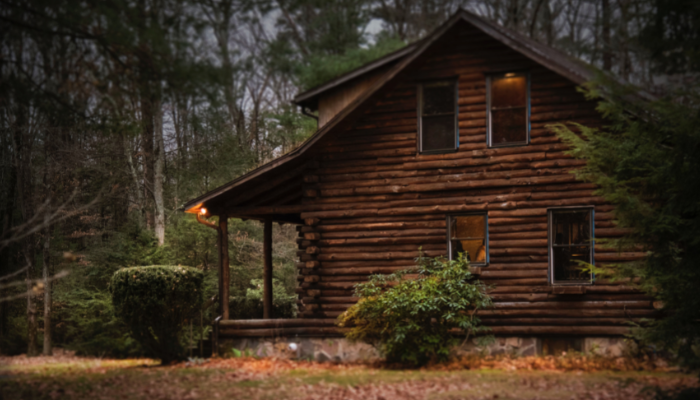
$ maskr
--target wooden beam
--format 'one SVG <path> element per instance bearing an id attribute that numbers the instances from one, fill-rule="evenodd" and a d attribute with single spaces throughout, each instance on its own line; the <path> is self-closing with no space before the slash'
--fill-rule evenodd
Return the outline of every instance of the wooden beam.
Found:
<path id="1" fill-rule="evenodd" d="M 230 265 L 228 247 L 228 238 L 227 219 L 224 215 L 219 218 L 219 229 L 218 229 L 220 245 L 220 265 L 221 311 L 223 320 L 229 320 L 229 301 L 230 279 Z"/>
<path id="2" fill-rule="evenodd" d="M 283 214 L 297 214 L 311 209 L 311 205 L 281 205 L 281 206 L 237 207 L 229 207 L 224 210 L 231 217 L 238 217 L 250 215 Z"/>
<path id="3" fill-rule="evenodd" d="M 219 226 L 216 226 L 217 236 L 218 265 L 217 266 L 218 286 L 218 290 L 217 294 L 219 303 L 218 306 L 218 312 L 221 316 L 223 313 L 224 305 L 223 296 L 223 257 L 222 246 L 223 238 L 221 230 Z"/>
<path id="4" fill-rule="evenodd" d="M 263 286 L 263 319 L 272 319 L 272 313 L 273 292 L 272 283 L 272 217 L 267 217 L 264 221 L 264 241 L 263 245 L 264 261 Z"/>
<path id="5" fill-rule="evenodd" d="M 294 318 L 296 319 L 246 320 L 240 320 L 220 321 L 220 328 L 241 329 L 281 328 L 312 327 L 335 327 L 337 322 L 335 319 L 306 319 Z"/>

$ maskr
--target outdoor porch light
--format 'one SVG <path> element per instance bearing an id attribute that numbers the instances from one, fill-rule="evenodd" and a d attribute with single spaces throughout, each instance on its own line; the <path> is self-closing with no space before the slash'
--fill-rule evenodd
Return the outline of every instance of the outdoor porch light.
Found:
<path id="1" fill-rule="evenodd" d="M 218 225 L 214 223 L 207 221 L 206 218 L 208 218 L 209 214 L 207 209 L 203 207 L 202 207 L 196 215 L 196 218 L 198 222 L 208 226 L 214 229 L 219 229 Z M 206 219 L 201 219 L 204 218 Z"/>

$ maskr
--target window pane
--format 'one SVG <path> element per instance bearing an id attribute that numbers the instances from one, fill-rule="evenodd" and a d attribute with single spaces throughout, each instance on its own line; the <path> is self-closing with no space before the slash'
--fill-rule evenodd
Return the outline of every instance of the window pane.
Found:
<path id="1" fill-rule="evenodd" d="M 491 141 L 492 145 L 527 141 L 527 111 L 524 106 L 523 108 L 518 108 L 498 110 L 492 110 L 491 115 L 491 133 L 492 137 Z"/>
<path id="2" fill-rule="evenodd" d="M 473 263 L 486 263 L 486 215 L 469 215 L 467 216 L 457 216 L 451 217 L 450 222 L 451 226 L 450 228 L 452 255 L 452 259 L 457 259 L 459 253 L 466 253 L 467 259 Z"/>
<path id="3" fill-rule="evenodd" d="M 457 259 L 459 253 L 466 253 L 465 255 L 471 263 L 486 263 L 486 252 L 485 239 L 470 239 L 468 240 L 452 240 L 452 259 Z"/>
<path id="4" fill-rule="evenodd" d="M 590 273 L 581 271 L 582 266 L 575 261 L 582 261 L 590 264 L 590 248 L 587 246 L 574 246 L 570 247 L 556 247 L 553 249 L 554 273 L 554 281 L 586 281 L 591 279 Z"/>
<path id="5" fill-rule="evenodd" d="M 452 221 L 451 234 L 452 238 L 485 238 L 485 215 L 470 215 L 468 216 L 458 216 L 452 217 Z"/>
<path id="6" fill-rule="evenodd" d="M 526 106 L 527 82 L 525 76 L 514 76 L 512 77 L 504 77 L 492 78 L 491 83 L 491 108 Z"/>
<path id="7" fill-rule="evenodd" d="M 423 115 L 442 114 L 448 113 L 455 114 L 455 93 L 454 95 L 455 84 L 451 82 L 447 84 L 437 86 L 423 86 Z"/>
<path id="8" fill-rule="evenodd" d="M 553 213 L 553 233 L 554 244 L 590 244 L 590 211 L 586 210 L 584 211 L 559 212 Z"/>
<path id="9" fill-rule="evenodd" d="M 456 145 L 455 134 L 455 119 L 454 115 L 447 115 L 449 116 L 427 117 L 422 117 L 422 151 L 451 149 L 454 149 Z"/>

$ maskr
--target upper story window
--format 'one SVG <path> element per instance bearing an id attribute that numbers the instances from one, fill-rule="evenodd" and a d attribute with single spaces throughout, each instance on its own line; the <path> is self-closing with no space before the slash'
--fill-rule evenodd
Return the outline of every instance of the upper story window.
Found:
<path id="1" fill-rule="evenodd" d="M 487 106 L 488 110 L 487 123 L 487 138 L 489 147 L 528 145 L 530 128 L 529 117 L 530 110 L 529 87 L 529 73 L 506 73 L 498 75 L 492 75 L 487 78 Z"/>
<path id="2" fill-rule="evenodd" d="M 549 209 L 549 245 L 550 279 L 552 284 L 592 284 L 592 272 L 583 272 L 581 262 L 594 265 L 594 249 L 593 245 L 594 235 L 594 212 L 592 208 L 580 208 L 576 209 Z"/>
<path id="3" fill-rule="evenodd" d="M 448 253 L 451 260 L 457 259 L 460 253 L 465 253 L 465 255 L 472 265 L 481 266 L 488 264 L 488 218 L 486 213 L 462 215 L 453 215 L 447 217 L 448 229 Z"/>
<path id="4" fill-rule="evenodd" d="M 419 153 L 443 153 L 457 150 L 459 143 L 459 138 L 457 117 L 458 113 L 457 96 L 457 81 L 452 81 L 427 82 L 418 85 L 418 111 Z"/>

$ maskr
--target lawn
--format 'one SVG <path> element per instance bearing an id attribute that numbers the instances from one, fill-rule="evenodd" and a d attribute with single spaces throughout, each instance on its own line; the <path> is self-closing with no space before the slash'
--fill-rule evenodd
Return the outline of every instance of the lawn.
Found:
<path id="1" fill-rule="evenodd" d="M 309 399 L 518 399 L 560 400 L 568 399 L 652 399 L 657 388 L 668 390 L 697 386 L 698 382 L 695 376 L 660 368 L 633 371 L 613 367 L 620 364 L 572 364 L 572 359 L 534 358 L 485 362 L 475 360 L 419 370 L 399 369 L 368 365 L 340 365 L 271 359 L 237 358 L 163 366 L 150 359 L 115 360 L 77 357 L 64 355 L 50 358 L 0 357 L 0 400 L 25 399 Z M 580 365 L 592 370 L 611 365 L 615 370 L 582 371 Z"/>

